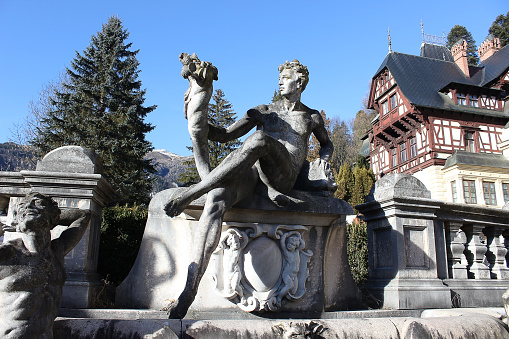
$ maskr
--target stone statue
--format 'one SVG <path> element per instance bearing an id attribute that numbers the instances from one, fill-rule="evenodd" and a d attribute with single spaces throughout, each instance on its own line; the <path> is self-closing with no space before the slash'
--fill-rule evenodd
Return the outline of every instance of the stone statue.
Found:
<path id="1" fill-rule="evenodd" d="M 312 132 L 321 145 L 319 162 L 324 164 L 321 168 L 326 168 L 333 151 L 333 147 L 326 130 L 320 113 L 302 104 L 300 98 L 308 82 L 308 69 L 295 59 L 279 66 L 279 86 L 283 99 L 269 105 L 261 105 L 249 110 L 241 119 L 227 128 L 218 127 L 209 124 L 208 138 L 213 141 L 226 142 L 240 137 L 248 133 L 252 128 L 257 127 L 256 131 L 246 139 L 242 146 L 225 158 L 221 164 L 203 178 L 201 182 L 184 190 L 170 198 L 165 207 L 166 213 L 170 216 L 177 216 L 194 200 L 208 192 L 195 239 L 195 245 L 192 251 L 185 288 L 177 300 L 173 301 L 168 308 L 170 318 L 180 318 L 184 317 L 196 294 L 201 279 L 206 269 L 212 253 L 219 243 L 224 213 L 236 203 L 250 196 L 256 191 L 264 193 L 279 204 L 291 203 L 286 195 L 294 186 L 307 157 L 308 141 Z"/>
<path id="2" fill-rule="evenodd" d="M 208 106 L 213 90 L 213 81 L 218 79 L 218 70 L 211 63 L 199 60 L 196 54 L 181 53 L 179 59 L 183 65 L 181 73 L 183 77 L 189 81 L 189 87 L 184 96 L 184 108 L 185 116 L 188 121 L 188 129 L 191 137 L 196 166 L 199 174 L 202 179 L 210 172 L 209 155 L 207 134 L 208 136 Z"/>
<path id="3" fill-rule="evenodd" d="M 299 232 L 294 231 L 294 232 L 284 234 L 281 238 L 281 246 L 284 258 L 284 263 L 281 277 L 283 285 L 277 296 L 276 306 L 281 306 L 282 298 L 290 292 L 295 294 L 298 286 L 297 275 L 299 273 L 300 265 L 300 252 L 305 246 L 305 242 L 301 237 Z"/>
<path id="4" fill-rule="evenodd" d="M 223 259 L 224 291 L 229 295 L 238 295 L 241 299 L 243 296 L 243 291 L 240 286 L 241 272 L 239 263 L 240 255 L 242 250 L 241 241 L 241 236 L 237 230 L 229 229 L 226 234 L 226 237 L 224 241 L 223 252 Z"/>
<path id="5" fill-rule="evenodd" d="M 66 279 L 64 258 L 79 242 L 87 227 L 90 219 L 90 214 L 89 210 L 73 209 L 60 210 L 56 202 L 49 197 L 39 193 L 30 193 L 21 200 L 14 214 L 11 226 L 2 225 L 1 235 L 6 231 L 17 231 L 22 233 L 22 238 L 0 244 L 0 338 L 53 338 L 53 322 L 57 315 L 62 297 L 62 288 Z M 51 240 L 50 230 L 57 225 L 68 226 L 58 238 Z"/>

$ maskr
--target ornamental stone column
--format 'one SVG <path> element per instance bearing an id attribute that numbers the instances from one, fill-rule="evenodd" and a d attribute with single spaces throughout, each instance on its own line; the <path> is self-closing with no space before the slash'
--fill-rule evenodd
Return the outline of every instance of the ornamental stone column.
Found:
<path id="1" fill-rule="evenodd" d="M 461 263 L 462 256 L 465 249 L 466 240 L 467 240 L 465 233 L 461 229 L 463 223 L 455 222 L 446 222 L 446 229 L 447 253 L 448 259 L 449 279 L 468 279 L 467 269 L 467 265 Z"/>

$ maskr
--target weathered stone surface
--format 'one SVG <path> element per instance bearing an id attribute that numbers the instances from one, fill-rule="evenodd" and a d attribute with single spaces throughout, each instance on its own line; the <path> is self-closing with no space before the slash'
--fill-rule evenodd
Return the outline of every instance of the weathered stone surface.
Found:
<path id="1" fill-rule="evenodd" d="M 387 175 L 376 182 L 372 188 L 370 193 L 366 198 L 366 202 L 375 201 L 383 201 L 400 197 L 407 198 L 418 198 L 431 199 L 431 193 L 421 181 L 410 175 L 401 173 Z"/>
<path id="2" fill-rule="evenodd" d="M 136 338 L 153 339 L 172 339 L 180 337 L 180 323 L 176 323 L 169 320 L 126 320 L 104 319 L 86 319 L 56 318 L 53 329 L 54 333 L 53 338 L 56 339 L 130 339 Z"/>
<path id="3" fill-rule="evenodd" d="M 78 146 L 63 146 L 52 151 L 45 155 L 44 158 L 37 163 L 36 171 L 56 172 L 75 173 L 79 173 L 98 174 L 102 173 L 102 162 L 99 156 L 91 150 Z"/>
<path id="4" fill-rule="evenodd" d="M 64 264 L 64 257 L 78 243 L 89 224 L 91 211 L 76 209 L 68 209 L 61 211 L 55 201 L 48 197 L 39 193 L 32 193 L 18 201 L 12 217 L 12 225 L 2 225 L 0 235 L 4 234 L 4 229 L 11 231 L 13 226 L 21 235 L 21 239 L 6 240 L 0 247 L 0 337 L 5 338 L 52 338 L 52 325 L 58 311 L 62 297 L 62 288 L 66 279 Z M 66 227 L 57 238 L 52 239 L 50 230 L 58 224 Z"/>
<path id="5" fill-rule="evenodd" d="M 319 212 L 324 208 L 320 202 L 334 200 L 326 197 L 315 197 L 314 202 L 305 203 L 301 212 L 289 212 L 272 204 L 265 206 L 263 202 L 258 209 L 232 208 L 224 216 L 223 232 L 229 229 L 245 230 L 247 234 L 259 233 L 261 237 L 250 235 L 252 246 L 247 246 L 250 258 L 243 257 L 243 268 L 248 266 L 253 269 L 245 271 L 245 277 L 252 282 L 244 286 L 255 286 L 259 292 L 268 292 L 274 288 L 273 284 L 282 284 L 279 279 L 283 270 L 282 252 L 277 241 L 267 236 L 299 231 L 305 246 L 303 251 L 312 253 L 309 264 L 305 263 L 309 270 L 308 280 L 299 278 L 307 291 L 295 301 L 285 300 L 279 312 L 300 313 L 330 311 L 342 309 L 354 309 L 360 307 L 360 293 L 351 275 L 346 254 L 346 233 L 344 221 L 344 213 L 351 213 L 351 207 L 338 201 L 328 214 L 313 212 L 314 205 Z M 118 307 L 161 309 L 178 296 L 185 283 L 190 251 L 192 247 L 201 209 L 202 200 L 193 202 L 179 218 L 169 218 L 164 212 L 163 207 L 168 196 L 172 196 L 175 189 L 170 189 L 159 193 L 153 198 L 149 207 L 149 215 L 141 247 L 136 261 L 128 277 L 118 288 L 116 302 Z M 223 275 L 218 276 L 216 266 L 223 267 L 219 258 L 214 256 L 205 273 L 205 277 L 200 284 L 195 302 L 191 306 L 190 318 L 195 312 L 210 311 L 231 312 L 238 308 L 219 293 L 216 288 L 224 286 Z M 263 246 L 259 251 L 255 250 L 258 241 L 264 242 L 274 242 L 272 247 Z M 302 274 L 306 273 L 306 269 L 301 269 Z M 212 281 L 213 276 L 220 280 Z M 263 269 L 267 272 L 256 272 Z M 292 292 L 293 296 L 300 295 Z"/>

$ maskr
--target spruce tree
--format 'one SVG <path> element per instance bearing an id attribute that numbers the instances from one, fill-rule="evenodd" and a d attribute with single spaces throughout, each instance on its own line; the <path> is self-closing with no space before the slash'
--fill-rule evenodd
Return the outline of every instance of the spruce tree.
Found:
<path id="1" fill-rule="evenodd" d="M 221 89 L 217 89 L 212 97 L 212 102 L 209 104 L 208 119 L 211 124 L 222 127 L 227 127 L 236 121 L 236 114 L 233 109 L 231 103 L 225 98 L 225 94 Z M 208 140 L 209 150 L 209 158 L 211 169 L 213 169 L 218 166 L 225 157 L 241 145 L 239 138 L 225 143 Z M 188 170 L 179 177 L 179 181 L 186 185 L 194 184 L 201 181 L 193 161 L 190 162 L 185 164 L 189 165 Z M 192 150 L 192 146 L 187 148 Z"/>
<path id="2" fill-rule="evenodd" d="M 509 10 L 506 15 L 500 14 L 495 20 L 492 24 L 492 25 L 489 29 L 489 33 L 493 35 L 494 37 L 498 37 L 500 39 L 501 47 L 504 47 L 509 44 Z"/>
<path id="3" fill-rule="evenodd" d="M 52 110 L 48 112 L 37 130 L 37 135 L 29 142 L 44 153 L 64 145 L 78 145 L 92 149 L 102 157 L 105 176 L 115 189 L 120 202 L 147 202 L 152 182 L 148 174 L 155 172 L 150 161 L 144 160 L 144 156 L 153 149 L 151 143 L 145 139 L 146 133 L 150 132 L 154 127 L 144 121 L 147 114 L 154 110 L 156 106 L 144 107 L 145 92 L 138 77 L 140 71 L 136 56 L 139 50 L 131 51 L 132 43 L 126 43 L 129 33 L 123 27 L 120 18 L 110 17 L 108 21 L 96 35 L 92 36 L 90 44 L 82 53 L 76 52 L 76 56 L 71 62 L 71 66 L 65 70 L 69 79 L 63 84 L 63 90 L 55 90 L 51 96 Z"/>
<path id="4" fill-rule="evenodd" d="M 448 34 L 447 39 L 447 46 L 450 50 L 454 44 L 461 39 L 465 39 L 468 45 L 467 50 L 468 64 L 476 66 L 479 62 L 479 58 L 477 52 L 476 42 L 473 38 L 470 32 L 463 26 L 459 25 L 455 25 Z"/>

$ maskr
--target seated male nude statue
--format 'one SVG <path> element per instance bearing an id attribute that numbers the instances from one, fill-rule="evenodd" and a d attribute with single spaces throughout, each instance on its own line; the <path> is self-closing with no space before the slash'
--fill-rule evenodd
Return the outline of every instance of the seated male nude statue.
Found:
<path id="1" fill-rule="evenodd" d="M 62 288 L 66 279 L 64 256 L 79 242 L 87 227 L 90 219 L 90 214 L 89 210 L 73 209 L 60 210 L 57 204 L 50 197 L 37 193 L 31 193 L 21 200 L 14 214 L 12 226 L 2 225 L 0 236 L 6 230 L 13 231 L 13 225 L 17 231 L 22 233 L 22 238 L 0 244 L 0 338 L 53 338 L 53 322 L 57 315 L 62 297 Z M 57 225 L 68 226 L 57 239 L 51 240 L 50 230 Z"/>
<path id="2" fill-rule="evenodd" d="M 220 240 L 222 220 L 226 210 L 262 188 L 271 199 L 280 205 L 285 203 L 287 193 L 293 188 L 307 155 L 309 136 L 313 133 L 321 144 L 320 157 L 325 166 L 332 154 L 333 148 L 320 113 L 309 108 L 300 102 L 301 95 L 308 82 L 308 69 L 295 59 L 293 62 L 287 62 L 279 67 L 279 86 L 283 99 L 269 105 L 261 105 L 249 110 L 242 118 L 227 128 L 209 125 L 208 139 L 216 141 L 225 142 L 238 138 L 248 133 L 252 128 L 257 127 L 256 131 L 246 139 L 242 146 L 226 157 L 221 164 L 212 171 L 199 183 L 186 189 L 179 194 L 172 197 L 165 207 L 166 213 L 170 216 L 177 216 L 194 200 L 207 193 L 206 201 L 198 225 L 185 287 L 178 299 L 171 302 L 168 308 L 169 318 L 183 318 L 195 297 L 199 283 L 206 269 L 212 253 Z"/>

